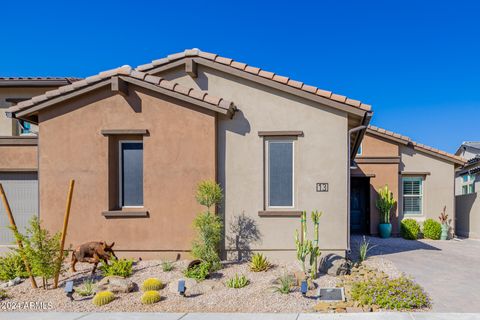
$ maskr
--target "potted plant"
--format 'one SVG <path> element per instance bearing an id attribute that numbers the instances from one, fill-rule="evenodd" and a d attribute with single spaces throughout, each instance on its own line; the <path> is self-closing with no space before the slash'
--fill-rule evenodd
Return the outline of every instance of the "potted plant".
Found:
<path id="1" fill-rule="evenodd" d="M 448 218 L 448 214 L 446 214 L 446 207 L 445 205 L 442 213 L 441 211 L 441 216 L 440 214 L 439 218 L 441 225 L 441 235 L 440 240 L 446 240 L 448 239 L 449 223 Z"/>
<path id="2" fill-rule="evenodd" d="M 393 197 L 393 193 L 389 190 L 388 185 L 386 185 L 378 190 L 378 198 L 376 203 L 376 207 L 377 207 L 380 213 L 380 223 L 378 227 L 380 236 L 382 238 L 390 238 L 392 230 L 392 226 L 390 222 L 391 209 L 395 206 L 396 202 Z"/>

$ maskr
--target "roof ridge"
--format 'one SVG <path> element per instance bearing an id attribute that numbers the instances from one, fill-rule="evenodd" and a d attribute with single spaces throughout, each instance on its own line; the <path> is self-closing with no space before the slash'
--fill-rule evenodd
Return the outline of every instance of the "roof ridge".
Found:
<path id="1" fill-rule="evenodd" d="M 464 158 L 451 153 L 446 152 L 442 150 L 417 142 L 408 137 L 379 127 L 371 125 L 369 125 L 368 128 L 369 129 L 385 135 L 394 137 L 402 140 L 408 143 L 410 143 L 415 147 L 426 150 L 445 156 L 464 162 L 468 161 Z"/>
<path id="2" fill-rule="evenodd" d="M 43 94 L 31 98 L 7 109 L 6 112 L 11 113 L 21 111 L 34 105 L 59 96 L 115 76 L 127 76 L 141 80 L 170 91 L 178 93 L 226 110 L 234 106 L 233 102 L 224 99 L 196 89 L 186 87 L 176 82 L 170 81 L 157 76 L 150 75 L 147 73 L 136 70 L 128 65 L 123 65 L 123 66 L 116 68 L 103 71 L 97 74 L 61 87 L 48 91 Z"/>
<path id="3" fill-rule="evenodd" d="M 313 94 L 360 109 L 367 111 L 371 111 L 371 106 L 360 101 L 352 99 L 342 95 L 336 94 L 302 82 L 294 80 L 288 77 L 279 75 L 259 68 L 248 65 L 245 63 L 236 61 L 230 58 L 223 57 L 216 54 L 202 51 L 196 47 L 192 49 L 187 49 L 184 51 L 169 55 L 163 58 L 155 60 L 147 64 L 137 66 L 135 70 L 142 71 L 147 71 L 160 66 L 188 57 L 199 57 L 218 63 L 229 66 L 238 70 L 242 71 L 262 77 L 309 93 Z"/>

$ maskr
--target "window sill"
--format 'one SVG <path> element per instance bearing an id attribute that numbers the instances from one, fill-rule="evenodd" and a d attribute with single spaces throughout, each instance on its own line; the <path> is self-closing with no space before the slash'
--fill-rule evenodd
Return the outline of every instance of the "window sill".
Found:
<path id="1" fill-rule="evenodd" d="M 302 213 L 302 211 L 273 211 L 269 210 L 271 211 L 259 211 L 258 213 L 259 217 L 300 217 Z"/>
<path id="2" fill-rule="evenodd" d="M 103 211 L 102 214 L 105 218 L 148 218 L 149 216 L 149 212 L 144 210 L 133 211 L 117 210 L 114 210 L 110 211 Z"/>

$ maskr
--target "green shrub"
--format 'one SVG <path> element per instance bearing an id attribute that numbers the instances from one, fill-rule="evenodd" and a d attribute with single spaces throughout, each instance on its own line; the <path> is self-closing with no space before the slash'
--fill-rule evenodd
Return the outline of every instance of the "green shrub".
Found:
<path id="1" fill-rule="evenodd" d="M 271 266 L 267 259 L 263 254 L 259 253 L 255 253 L 252 257 L 251 259 L 250 266 L 250 270 L 254 272 L 258 272 L 267 271 Z"/>
<path id="2" fill-rule="evenodd" d="M 401 235 L 404 239 L 411 240 L 416 240 L 420 231 L 420 226 L 416 220 L 412 219 L 405 219 L 401 221 Z"/>
<path id="3" fill-rule="evenodd" d="M 5 290 L 4 289 L 0 289 L 0 301 L 4 300 L 9 298 L 9 296 Z"/>
<path id="4" fill-rule="evenodd" d="M 174 268 L 174 266 L 172 262 L 168 261 L 163 261 L 161 265 L 162 267 L 163 272 L 168 272 L 173 270 Z"/>
<path id="5" fill-rule="evenodd" d="M 63 274 L 66 270 L 66 266 L 63 261 L 67 255 L 67 249 L 60 255 L 60 241 L 61 233 L 59 232 L 52 236 L 46 229 L 42 228 L 38 217 L 34 216 L 30 221 L 25 233 L 25 235 L 15 231 L 16 238 L 21 240 L 24 247 L 15 249 L 21 256 L 25 256 L 29 264 L 33 274 L 42 278 L 43 288 L 46 289 L 48 285 L 48 280 L 53 278 L 56 275 L 59 259 L 62 259 L 60 274 Z"/>
<path id="6" fill-rule="evenodd" d="M 205 280 L 207 276 L 208 276 L 211 269 L 211 264 L 208 262 L 203 262 L 197 265 L 196 265 L 191 268 L 187 269 L 184 271 L 184 275 L 188 278 L 192 278 L 198 280 L 196 281 L 201 281 Z"/>
<path id="7" fill-rule="evenodd" d="M 30 276 L 26 270 L 25 265 L 19 253 L 11 252 L 4 256 L 5 257 L 0 257 L 0 280 L 5 281 L 11 280 L 17 277 L 23 278 L 27 278 Z"/>
<path id="8" fill-rule="evenodd" d="M 426 219 L 423 225 L 423 234 L 425 238 L 435 240 L 439 240 L 441 236 L 442 228 L 441 224 L 438 222 L 432 219 Z"/>
<path id="9" fill-rule="evenodd" d="M 94 297 L 92 301 L 94 305 L 98 306 L 102 306 L 107 304 L 111 302 L 115 299 L 115 295 L 112 292 L 108 291 L 101 291 L 103 292 L 98 292 Z"/>
<path id="10" fill-rule="evenodd" d="M 104 277 L 109 276 L 120 276 L 125 278 L 131 276 L 133 272 L 133 259 L 112 259 L 109 265 L 105 264 L 103 264 L 98 268 L 101 270 L 102 274 Z"/>
<path id="11" fill-rule="evenodd" d="M 274 292 L 277 292 L 282 294 L 286 294 L 290 293 L 294 285 L 295 281 L 293 277 L 293 276 L 286 274 L 277 279 L 277 286 L 272 287 Z"/>
<path id="12" fill-rule="evenodd" d="M 382 308 L 392 310 L 404 310 L 425 308 L 430 306 L 429 298 L 420 286 L 404 276 L 396 279 L 371 279 L 366 281 L 358 282 L 353 284 L 351 293 L 353 299 L 363 305 L 377 305 Z"/>
<path id="13" fill-rule="evenodd" d="M 227 280 L 226 282 L 226 286 L 230 288 L 236 288 L 236 289 L 245 287 L 246 286 L 249 284 L 249 280 L 243 275 L 240 276 L 237 274 L 236 273 L 234 277 Z"/>
<path id="14" fill-rule="evenodd" d="M 95 284 L 94 286 L 94 281 L 90 279 L 86 279 L 88 280 L 83 281 L 82 287 L 74 291 L 78 294 L 83 297 L 85 297 L 90 296 L 94 294 L 94 290 Z"/>
<path id="15" fill-rule="evenodd" d="M 157 291 L 162 289 L 163 288 L 163 284 L 162 281 L 156 278 L 149 278 L 145 280 L 142 285 L 142 290 L 145 291 Z"/>
<path id="16" fill-rule="evenodd" d="M 222 199 L 222 191 L 219 185 L 213 181 L 203 181 L 198 186 L 196 197 L 198 203 L 207 207 L 207 211 L 198 215 L 194 220 L 194 226 L 198 233 L 198 237 L 194 240 L 192 248 L 192 255 L 196 258 L 210 263 L 211 267 L 211 271 L 218 270 L 221 266 L 218 251 L 222 236 L 223 225 L 221 219 L 213 212 L 211 212 L 211 208 L 217 205 Z"/>
<path id="17" fill-rule="evenodd" d="M 142 303 L 145 304 L 153 304 L 158 302 L 161 300 L 161 296 L 159 292 L 154 290 L 150 290 L 152 291 L 148 291 L 144 292 L 141 298 Z"/>

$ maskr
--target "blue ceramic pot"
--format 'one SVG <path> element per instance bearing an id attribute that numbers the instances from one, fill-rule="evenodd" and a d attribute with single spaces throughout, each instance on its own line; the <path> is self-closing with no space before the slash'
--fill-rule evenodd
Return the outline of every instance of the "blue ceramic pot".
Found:
<path id="1" fill-rule="evenodd" d="M 382 223 L 378 225 L 379 234 L 381 238 L 387 238 L 391 237 L 392 227 L 393 226 L 389 223 Z"/>

